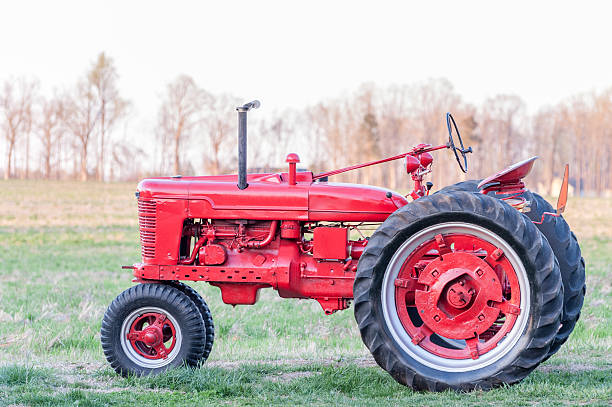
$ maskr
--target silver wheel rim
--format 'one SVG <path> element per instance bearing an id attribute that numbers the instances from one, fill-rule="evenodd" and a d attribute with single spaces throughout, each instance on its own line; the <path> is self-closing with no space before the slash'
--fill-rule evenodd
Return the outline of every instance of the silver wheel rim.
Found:
<path id="1" fill-rule="evenodd" d="M 530 285 L 525 268 L 519 256 L 508 243 L 496 234 L 485 228 L 469 223 L 451 222 L 433 225 L 418 232 L 410 237 L 398 248 L 387 266 L 381 288 L 381 299 L 384 321 L 395 342 L 411 357 L 420 363 L 434 369 L 445 371 L 462 372 L 476 370 L 491 365 L 507 354 L 519 340 L 528 322 L 530 310 Z M 404 329 L 398 315 L 395 300 L 395 280 L 403 264 L 409 255 L 421 244 L 432 239 L 438 234 L 452 234 L 470 234 L 489 242 L 502 249 L 515 270 L 520 288 L 520 306 L 521 312 L 509 333 L 498 343 L 497 347 L 482 355 L 477 359 L 456 359 L 444 358 L 433 354 L 419 346 L 412 343 L 412 339 Z M 456 345 L 462 341 L 455 341 L 443 338 L 443 340 Z"/>
<path id="2" fill-rule="evenodd" d="M 162 367 L 172 363 L 180 351 L 182 340 L 182 334 L 180 326 L 172 315 L 165 310 L 157 307 L 143 307 L 134 311 L 125 318 L 122 325 L 120 333 L 120 340 L 121 346 L 126 356 L 133 362 L 142 367 L 153 369 Z M 135 350 L 127 336 L 133 323 L 137 318 L 146 313 L 160 313 L 166 315 L 175 328 L 176 343 L 166 359 L 148 359 L 141 355 Z"/>

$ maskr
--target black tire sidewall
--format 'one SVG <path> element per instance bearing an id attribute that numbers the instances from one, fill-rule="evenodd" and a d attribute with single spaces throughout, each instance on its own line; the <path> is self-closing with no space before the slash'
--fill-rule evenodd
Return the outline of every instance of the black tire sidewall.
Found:
<path id="1" fill-rule="evenodd" d="M 400 208 L 385 220 L 372 236 L 359 262 L 354 284 L 355 306 L 355 316 L 363 341 L 372 353 L 377 363 L 399 382 L 419 390 L 440 391 L 450 388 L 458 390 L 489 389 L 504 384 L 516 383 L 529 374 L 545 357 L 559 327 L 562 308 L 562 286 L 558 263 L 546 239 L 527 218 L 509 206 L 490 196 L 462 191 L 452 191 L 422 198 Z M 415 233 L 429 226 L 447 222 L 470 223 L 489 230 L 511 247 L 524 265 L 526 277 L 529 282 L 530 311 L 521 336 L 515 337 L 516 341 L 508 351 L 490 364 L 472 370 L 459 372 L 451 367 L 429 367 L 420 361 L 413 359 L 391 335 L 382 311 L 381 287 L 389 261 L 403 242 Z"/>
<path id="2" fill-rule="evenodd" d="M 551 346 L 546 359 L 555 354 L 566 341 L 573 330 L 579 318 L 586 291 L 585 276 L 585 264 L 581 254 L 581 250 L 575 235 L 563 217 L 543 216 L 545 212 L 555 213 L 553 206 L 540 195 L 530 190 L 525 190 L 521 196 L 530 202 L 530 210 L 522 214 L 532 221 L 539 222 L 536 227 L 546 238 L 558 260 L 564 289 L 562 325 L 559 330 L 554 342 Z M 479 180 L 468 180 L 451 185 L 439 190 L 434 194 L 456 191 L 464 191 L 478 193 Z M 490 195 L 499 199 L 509 195 L 497 195 L 491 192 Z"/>
<path id="3" fill-rule="evenodd" d="M 188 363 L 192 358 L 192 354 L 198 346 L 197 339 L 193 334 L 193 312 L 197 313 L 201 323 L 201 316 L 195 305 L 188 296 L 177 289 L 172 287 L 166 287 L 170 292 L 160 296 L 156 290 L 147 290 L 145 287 L 139 295 L 135 293 L 137 286 L 125 291 L 126 296 L 120 295 L 110 307 L 104 317 L 103 326 L 110 327 L 108 335 L 102 334 L 102 343 L 107 359 L 118 372 L 123 375 L 145 375 L 158 373 Z M 176 321 L 182 337 L 179 351 L 175 358 L 168 364 L 160 367 L 154 368 L 143 367 L 126 355 L 121 343 L 121 332 L 123 323 L 134 311 L 146 307 L 154 307 L 162 309 L 167 315 L 171 315 Z M 127 293 L 130 289 L 134 292 Z"/>
<path id="4" fill-rule="evenodd" d="M 381 293 L 382 282 L 387 271 L 387 265 L 398 248 L 413 234 L 427 227 L 446 222 L 464 222 L 487 228 L 504 240 L 514 249 L 525 266 L 526 276 L 530 286 L 530 315 L 521 335 L 511 350 L 495 362 L 491 364 L 475 370 L 458 373 L 452 373 L 435 369 L 418 362 L 405 352 L 400 345 L 395 342 L 386 324 L 382 324 L 386 337 L 385 342 L 392 346 L 396 353 L 402 356 L 402 362 L 411 369 L 432 380 L 445 382 L 453 387 L 460 387 L 466 382 L 480 382 L 484 380 L 490 380 L 498 384 L 494 377 L 500 372 L 500 366 L 505 366 L 510 364 L 519 357 L 521 353 L 532 340 L 534 322 L 540 318 L 542 304 L 537 295 L 539 289 L 535 276 L 535 267 L 526 254 L 524 248 L 507 232 L 488 219 L 471 213 L 453 213 L 446 216 L 431 216 L 413 224 L 403 230 L 394 237 L 385 248 L 381 257 L 375 267 L 371 296 L 378 319 L 384 321 L 382 308 Z"/>
<path id="5" fill-rule="evenodd" d="M 206 337 L 206 343 L 202 354 L 200 358 L 200 362 L 206 361 L 212 350 L 215 337 L 214 321 L 209 306 L 199 293 L 195 289 L 188 285 L 179 281 L 171 281 L 164 284 L 166 284 L 175 288 L 176 288 L 188 296 L 196 306 L 202 317 L 204 324 L 204 329 Z"/>

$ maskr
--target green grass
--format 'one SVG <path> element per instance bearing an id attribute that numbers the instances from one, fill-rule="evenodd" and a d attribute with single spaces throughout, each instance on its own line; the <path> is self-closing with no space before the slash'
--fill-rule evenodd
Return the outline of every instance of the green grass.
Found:
<path id="1" fill-rule="evenodd" d="M 218 289 L 202 283 L 193 284 L 210 304 L 216 327 L 216 341 L 209 361 L 200 369 L 178 369 L 157 377 L 122 379 L 106 365 L 99 343 L 100 322 L 106 308 L 116 295 L 132 285 L 130 272 L 119 267 L 137 261 L 140 257 L 133 184 L 53 183 L 11 181 L 0 183 L 3 196 L 0 206 L 0 405 L 159 405 L 270 405 L 485 405 L 567 405 L 612 403 L 612 230 L 611 200 L 571 200 L 566 217 L 578 234 L 587 264 L 588 291 L 581 318 L 573 334 L 558 354 L 542 365 L 520 384 L 487 392 L 430 394 L 415 392 L 399 385 L 385 372 L 376 366 L 360 338 L 351 309 L 326 317 L 315 301 L 280 299 L 273 290 L 262 290 L 260 301 L 253 306 L 232 307 L 222 303 Z"/>
<path id="2" fill-rule="evenodd" d="M 32 405 L 126 405 L 131 403 L 181 405 L 373 405 L 417 405 L 438 406 L 461 405 L 506 405 L 511 406 L 532 404 L 553 405 L 604 404 L 611 398 L 610 381 L 611 369 L 569 372 L 562 370 L 536 371 L 519 385 L 497 389 L 487 392 L 456 393 L 451 391 L 440 393 L 420 393 L 399 385 L 381 369 L 361 367 L 351 364 L 325 366 L 318 364 L 296 367 L 259 364 L 233 368 L 205 367 L 198 369 L 177 369 L 155 377 L 120 379 L 104 370 L 78 380 L 62 381 L 60 376 L 41 369 L 29 369 L 30 380 L 25 379 L 24 367 L 5 367 L 0 374 L 0 396 L 8 403 Z"/>

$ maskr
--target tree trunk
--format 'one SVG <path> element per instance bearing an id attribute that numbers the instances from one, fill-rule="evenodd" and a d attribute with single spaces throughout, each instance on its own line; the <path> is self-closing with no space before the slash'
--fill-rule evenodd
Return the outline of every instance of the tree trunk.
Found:
<path id="1" fill-rule="evenodd" d="M 81 181 L 87 181 L 88 177 L 87 170 L 87 145 L 83 143 L 81 155 L 80 172 L 80 177 Z"/>
<path id="2" fill-rule="evenodd" d="M 6 171 L 4 175 L 4 179 L 7 180 L 10 178 L 11 174 L 11 162 L 13 153 L 14 143 L 9 143 L 8 150 L 8 157 Z"/>
<path id="3" fill-rule="evenodd" d="M 175 137 L 174 159 L 174 175 L 178 175 L 180 174 L 179 155 L 179 145 L 180 137 L 178 131 Z"/>
<path id="4" fill-rule="evenodd" d="M 175 133 L 174 138 L 175 143 L 174 150 L 174 175 L 180 175 L 180 168 L 179 153 L 180 139 L 182 135 L 182 129 L 183 125 L 180 121 L 179 124 Z"/>
<path id="5" fill-rule="evenodd" d="M 104 181 L 104 170 L 105 148 L 105 100 L 102 100 L 100 123 L 100 149 L 98 171 L 98 181 Z"/>
<path id="6" fill-rule="evenodd" d="M 50 160 L 51 152 L 51 148 L 49 148 L 46 150 L 45 157 L 45 177 L 46 179 L 50 179 L 51 175 L 51 165 Z"/>
<path id="7" fill-rule="evenodd" d="M 25 167 L 25 176 L 21 178 L 29 179 L 29 169 L 30 149 L 30 137 L 29 133 L 27 134 L 26 135 L 26 148 Z"/>
<path id="8" fill-rule="evenodd" d="M 79 166 L 78 159 L 78 153 L 77 146 L 72 144 L 71 148 L 72 158 L 73 156 L 72 165 L 72 175 L 76 181 L 77 178 L 78 180 L 78 164 Z"/>
<path id="9" fill-rule="evenodd" d="M 59 181 L 60 177 L 62 165 L 61 166 L 62 160 L 62 140 L 59 140 L 58 144 L 57 145 L 57 163 L 55 167 L 55 178 Z"/>
<path id="10" fill-rule="evenodd" d="M 555 136 L 552 139 L 550 146 L 550 159 L 548 165 L 549 170 L 547 179 L 546 184 L 546 189 L 548 190 L 549 194 L 554 195 L 554 191 L 552 189 L 553 184 L 554 180 L 555 170 L 555 159 L 557 147 L 556 144 L 557 144 Z"/>

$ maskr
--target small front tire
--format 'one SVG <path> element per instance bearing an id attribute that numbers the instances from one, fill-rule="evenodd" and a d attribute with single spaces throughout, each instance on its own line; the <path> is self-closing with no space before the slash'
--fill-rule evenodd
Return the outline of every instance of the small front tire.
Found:
<path id="1" fill-rule="evenodd" d="M 191 299 L 198 309 L 203 319 L 205 330 L 205 338 L 206 338 L 204 350 L 200 358 L 200 362 L 206 361 L 212 350 L 215 336 L 214 323 L 210 308 L 202 297 L 195 289 L 188 285 L 179 281 L 169 281 L 167 284 L 180 290 L 184 293 Z"/>
<path id="2" fill-rule="evenodd" d="M 203 319 L 197 307 L 189 297 L 178 289 L 167 285 L 146 283 L 134 286 L 121 293 L 109 306 L 104 316 L 101 329 L 101 343 L 106 358 L 116 372 L 124 376 L 156 374 L 171 368 L 183 365 L 197 366 L 205 347 L 205 332 Z"/>

